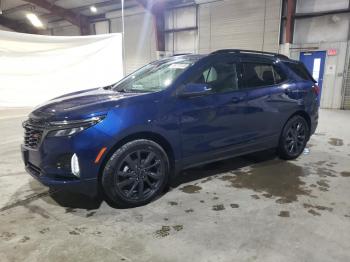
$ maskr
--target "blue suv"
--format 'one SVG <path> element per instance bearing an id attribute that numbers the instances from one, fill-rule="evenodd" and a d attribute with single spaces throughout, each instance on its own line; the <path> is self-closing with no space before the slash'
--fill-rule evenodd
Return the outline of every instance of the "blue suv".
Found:
<path id="1" fill-rule="evenodd" d="M 319 89 L 315 81 L 302 63 L 278 54 L 254 51 L 229 49 L 216 51 L 208 55 L 178 55 L 150 63 L 111 86 L 72 93 L 56 98 L 37 108 L 29 115 L 29 119 L 23 123 L 25 134 L 22 152 L 26 170 L 43 184 L 51 188 L 59 189 L 64 188 L 95 197 L 101 188 L 109 199 L 119 207 L 132 207 L 146 204 L 159 195 L 180 170 L 210 162 L 267 149 L 276 148 L 279 156 L 283 159 L 295 159 L 302 153 L 307 142 L 315 130 L 318 122 L 318 101 Z"/>

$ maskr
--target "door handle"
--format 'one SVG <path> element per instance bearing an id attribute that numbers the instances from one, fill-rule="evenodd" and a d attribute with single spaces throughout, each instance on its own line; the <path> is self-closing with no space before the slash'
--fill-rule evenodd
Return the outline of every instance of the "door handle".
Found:
<path id="1" fill-rule="evenodd" d="M 232 103 L 238 103 L 242 101 L 243 99 L 239 97 L 233 97 L 231 100 Z"/>

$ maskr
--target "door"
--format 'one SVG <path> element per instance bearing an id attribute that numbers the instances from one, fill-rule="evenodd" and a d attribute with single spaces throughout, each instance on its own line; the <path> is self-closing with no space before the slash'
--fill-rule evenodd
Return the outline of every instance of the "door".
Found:
<path id="1" fill-rule="evenodd" d="M 324 74 L 324 70 L 326 55 L 326 51 L 316 51 L 314 52 L 301 52 L 300 55 L 300 61 L 302 61 L 317 82 L 320 89 L 318 100 L 319 105 L 322 92 L 323 78 Z"/>
<path id="2" fill-rule="evenodd" d="M 186 166 L 201 162 L 205 162 L 231 155 L 231 151 L 239 144 L 244 144 L 246 138 L 245 133 L 245 98 L 246 92 L 239 89 L 240 82 L 238 77 L 239 65 L 235 59 L 224 59 L 221 57 L 219 61 L 210 63 L 201 70 L 188 81 L 188 83 L 200 83 L 205 84 L 212 89 L 211 93 L 201 97 L 183 98 L 178 98 L 178 102 L 177 109 L 180 113 L 180 123 L 183 164 Z"/>
<path id="3" fill-rule="evenodd" d="M 243 78 L 243 88 L 247 91 L 246 102 L 246 109 L 247 113 L 245 117 L 247 124 L 246 123 L 248 142 L 251 144 L 258 150 L 260 150 L 271 147 L 276 147 L 278 142 L 282 127 L 285 122 L 287 115 L 290 115 L 291 110 L 296 108 L 296 102 L 285 95 L 285 89 L 281 86 L 286 83 L 286 77 L 278 64 L 273 64 L 270 60 L 254 58 L 242 58 Z"/>

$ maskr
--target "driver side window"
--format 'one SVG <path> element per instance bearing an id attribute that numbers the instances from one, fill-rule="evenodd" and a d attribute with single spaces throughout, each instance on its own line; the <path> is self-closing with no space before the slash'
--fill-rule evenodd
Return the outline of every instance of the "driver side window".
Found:
<path id="1" fill-rule="evenodd" d="M 218 62 L 205 69 L 204 71 L 191 82 L 194 83 L 208 84 L 208 86 L 212 88 L 214 92 L 219 93 L 224 92 L 228 92 L 238 90 L 238 84 L 237 65 L 234 63 Z"/>

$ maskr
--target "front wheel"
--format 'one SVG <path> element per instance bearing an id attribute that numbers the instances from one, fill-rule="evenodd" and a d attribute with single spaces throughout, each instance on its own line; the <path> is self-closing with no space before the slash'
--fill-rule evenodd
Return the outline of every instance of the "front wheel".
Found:
<path id="1" fill-rule="evenodd" d="M 284 127 L 279 142 L 278 153 L 281 158 L 287 160 L 295 159 L 303 152 L 307 142 L 309 138 L 309 127 L 305 119 L 301 115 L 297 115 L 288 120 L 288 121 Z"/>
<path id="2" fill-rule="evenodd" d="M 118 207 L 124 208 L 133 207 L 144 205 L 150 202 L 162 192 L 168 182 L 169 170 L 169 160 L 167 154 L 160 145 L 152 141 L 144 139 L 139 139 L 127 143 L 117 149 L 107 162 L 102 175 L 102 184 L 104 191 L 110 200 Z"/>

